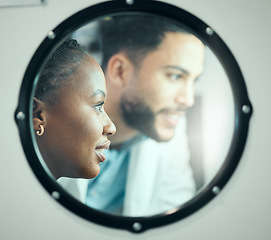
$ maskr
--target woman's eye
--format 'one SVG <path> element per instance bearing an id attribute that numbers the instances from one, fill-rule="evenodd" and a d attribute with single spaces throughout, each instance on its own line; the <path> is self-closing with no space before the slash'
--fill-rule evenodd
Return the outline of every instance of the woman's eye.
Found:
<path id="1" fill-rule="evenodd" d="M 95 107 L 96 110 L 100 112 L 103 112 L 104 102 L 100 102 L 102 103 L 97 104 Z"/>

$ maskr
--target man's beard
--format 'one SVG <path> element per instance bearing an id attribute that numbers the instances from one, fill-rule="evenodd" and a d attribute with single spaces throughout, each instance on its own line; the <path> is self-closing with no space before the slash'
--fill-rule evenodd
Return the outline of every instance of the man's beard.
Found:
<path id="1" fill-rule="evenodd" d="M 129 94 L 124 94 L 121 99 L 120 104 L 120 110 L 122 117 L 122 118 L 127 125 L 128 126 L 157 141 L 160 142 L 165 140 L 159 136 L 157 129 L 155 127 L 155 119 L 156 115 L 151 109 L 144 101 L 140 99 L 135 96 L 131 97 L 132 96 L 126 96 Z"/>

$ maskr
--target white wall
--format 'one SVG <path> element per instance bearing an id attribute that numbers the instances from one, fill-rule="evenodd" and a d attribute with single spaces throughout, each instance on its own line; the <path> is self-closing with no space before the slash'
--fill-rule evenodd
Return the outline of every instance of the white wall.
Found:
<path id="1" fill-rule="evenodd" d="M 201 18 L 206 23 L 211 25 L 227 44 L 233 53 L 243 73 L 248 88 L 249 96 L 254 108 L 254 113 L 251 120 L 249 136 L 244 154 L 238 167 L 232 178 L 220 194 L 206 206 L 196 213 L 181 221 L 159 229 L 153 229 L 139 235 L 103 227 L 86 221 L 74 215 L 52 200 L 36 179 L 25 158 L 14 119 L 14 114 L 17 104 L 20 86 L 24 72 L 34 52 L 47 33 L 66 18 L 81 9 L 98 2 L 93 0 L 60 0 L 56 1 L 48 0 L 47 5 L 40 7 L 0 8 L 0 112 L 1 125 L 0 140 L 0 159 L 1 163 L 0 174 L 1 193 L 0 208 L 0 239 L 37 239 L 41 240 L 56 239 L 78 239 L 82 240 L 93 239 L 109 240 L 134 239 L 163 240 L 168 239 L 186 239 L 193 240 L 204 239 L 237 240 L 271 239 L 271 176 L 270 172 L 271 166 L 271 108 L 269 104 L 271 100 L 270 88 L 271 84 L 270 74 L 271 36 L 271 0 L 169 0 L 165 2 L 176 4 Z"/>

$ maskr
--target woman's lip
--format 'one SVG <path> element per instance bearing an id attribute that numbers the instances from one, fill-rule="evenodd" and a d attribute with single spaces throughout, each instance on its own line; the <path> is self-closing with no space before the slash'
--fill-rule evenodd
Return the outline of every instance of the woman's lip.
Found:
<path id="1" fill-rule="evenodd" d="M 95 150 L 102 149 L 108 149 L 111 143 L 111 141 L 107 140 L 109 141 L 107 141 L 104 143 L 97 146 L 96 146 Z"/>
<path id="2" fill-rule="evenodd" d="M 108 140 L 108 141 L 104 143 L 97 146 L 96 145 L 95 152 L 101 162 L 104 162 L 106 158 L 105 154 L 103 152 L 104 149 L 108 149 L 111 143 L 112 142 Z"/>
<path id="3" fill-rule="evenodd" d="M 104 162 L 106 158 L 104 154 L 104 153 L 99 150 L 95 150 L 95 152 L 101 162 Z"/>

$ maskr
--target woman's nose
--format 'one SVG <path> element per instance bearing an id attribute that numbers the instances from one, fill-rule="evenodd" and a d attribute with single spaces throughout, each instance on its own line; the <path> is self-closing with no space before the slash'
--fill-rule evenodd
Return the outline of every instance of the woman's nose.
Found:
<path id="1" fill-rule="evenodd" d="M 116 128 L 114 124 L 106 113 L 105 114 L 106 116 L 104 117 L 106 117 L 104 126 L 103 130 L 103 134 L 109 136 L 114 135 L 116 131 Z"/>

